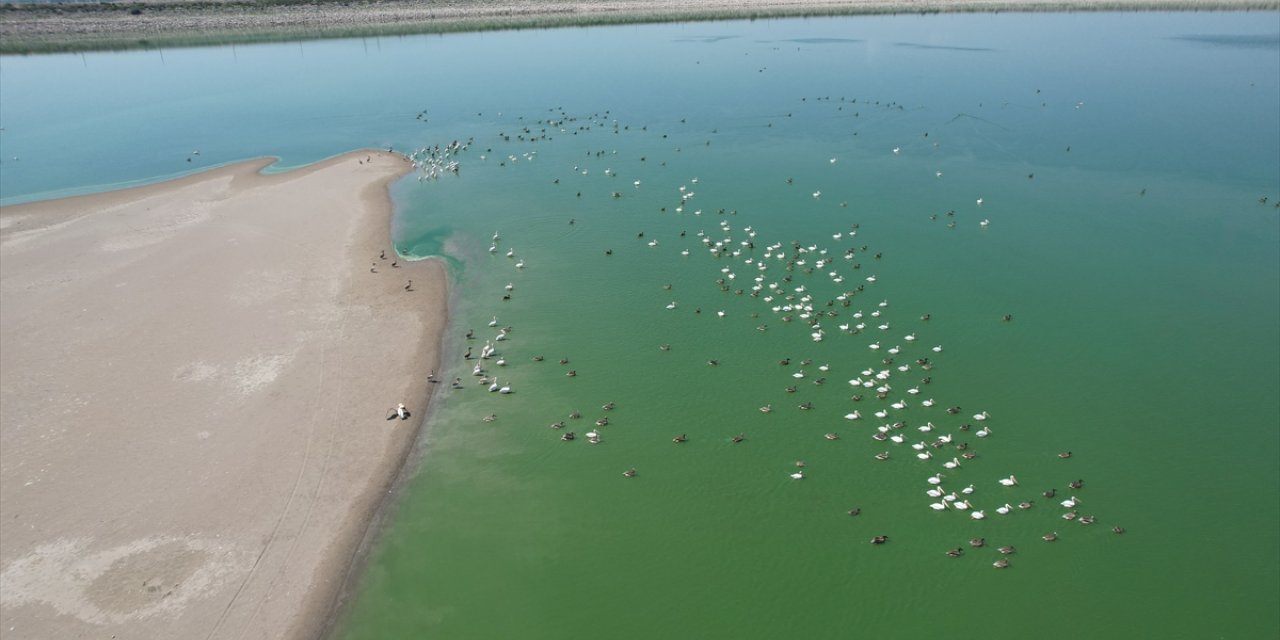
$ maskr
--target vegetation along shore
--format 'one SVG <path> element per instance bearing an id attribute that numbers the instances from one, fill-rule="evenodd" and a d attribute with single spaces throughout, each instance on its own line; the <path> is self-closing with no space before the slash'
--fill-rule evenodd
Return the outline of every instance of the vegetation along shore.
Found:
<path id="1" fill-rule="evenodd" d="M 339 37 L 365 37 L 489 30 L 654 22 L 795 17 L 865 14 L 1004 11 L 1276 10 L 1280 0 L 713 0 L 695 2 L 688 0 L 454 0 L 432 1 L 391 0 L 379 1 L 317 0 L 147 0 L 94 2 L 13 2 L 0 5 L 0 54 L 15 54 L 216 45 Z"/>

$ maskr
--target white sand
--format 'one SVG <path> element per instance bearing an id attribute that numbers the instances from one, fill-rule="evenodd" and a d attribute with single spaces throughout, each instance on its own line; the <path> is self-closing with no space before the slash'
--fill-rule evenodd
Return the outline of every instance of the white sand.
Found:
<path id="1" fill-rule="evenodd" d="M 245 163 L 154 186 L 0 209 L 0 634 L 5 638 L 310 638 L 319 632 L 359 540 L 404 458 L 422 415 L 446 317 L 446 273 L 437 261 L 390 267 L 389 221 L 388 183 L 410 169 L 403 157 L 361 151 L 282 175 L 258 175 L 267 160 Z M 399 401 L 415 413 L 409 421 L 383 419 Z"/>

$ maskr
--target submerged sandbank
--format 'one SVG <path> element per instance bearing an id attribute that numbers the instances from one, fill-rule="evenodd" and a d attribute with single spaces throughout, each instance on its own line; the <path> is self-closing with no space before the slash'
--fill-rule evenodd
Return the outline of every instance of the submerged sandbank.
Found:
<path id="1" fill-rule="evenodd" d="M 319 632 L 353 554 L 412 443 L 429 395 L 426 374 L 435 369 L 447 312 L 447 274 L 439 261 L 397 263 L 389 242 L 391 205 L 387 185 L 412 169 L 403 156 L 363 150 L 286 173 L 261 175 L 269 160 L 251 161 L 143 188 L 0 208 L 0 505 L 0 622 L 7 638 L 101 637 L 313 637 Z M 410 420 L 386 420 L 387 411 L 403 401 L 412 413 Z"/>

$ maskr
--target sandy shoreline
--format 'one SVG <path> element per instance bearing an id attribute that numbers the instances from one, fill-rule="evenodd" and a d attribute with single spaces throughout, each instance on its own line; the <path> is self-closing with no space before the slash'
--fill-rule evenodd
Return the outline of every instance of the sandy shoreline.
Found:
<path id="1" fill-rule="evenodd" d="M 0 52 L 13 53 L 192 46 L 335 37 L 358 37 L 603 24 L 869 14 L 1014 11 L 1273 10 L 1280 8 L 1279 0 L 702 0 L 449 0 L 427 3 L 399 0 L 343 2 L 324 0 L 293 4 L 256 3 L 221 0 L 194 2 L 183 0 L 151 0 L 142 2 L 62 4 L 19 3 L 0 7 Z"/>
<path id="2" fill-rule="evenodd" d="M 356 549 L 411 446 L 429 394 L 426 375 L 437 366 L 439 342 L 447 319 L 446 270 L 437 260 L 391 266 L 389 183 L 411 169 L 402 156 L 360 151 L 284 174 L 260 175 L 268 160 L 251 161 L 143 188 L 0 208 L 0 505 L 0 625 L 6 639 L 66 637 L 314 638 L 322 629 Z M 386 410 L 403 401 L 415 414 L 409 421 L 385 420 Z"/>

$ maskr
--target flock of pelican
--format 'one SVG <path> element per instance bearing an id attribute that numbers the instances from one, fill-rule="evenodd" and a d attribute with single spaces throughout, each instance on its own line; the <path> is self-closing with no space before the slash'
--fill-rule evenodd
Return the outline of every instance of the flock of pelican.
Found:
<path id="1" fill-rule="evenodd" d="M 900 317 L 888 296 L 874 294 L 886 280 L 872 270 L 883 254 L 863 243 L 858 222 L 828 232 L 832 242 L 766 241 L 752 225 L 736 227 L 736 211 L 718 210 L 719 221 L 688 236 L 684 230 L 668 244 L 641 232 L 637 237 L 649 251 L 668 252 L 670 260 L 689 260 L 698 253 L 710 259 L 692 265 L 714 264 L 716 290 L 756 301 L 758 308 L 749 314 L 758 332 L 779 325 L 805 331 L 817 351 L 837 342 L 864 347 L 862 357 L 848 357 L 849 350 L 833 352 L 832 361 L 815 364 L 812 358 L 778 361 L 788 380 L 782 392 L 790 396 L 805 382 L 820 386 L 841 377 L 847 381 L 848 407 L 842 409 L 844 429 L 879 444 L 871 459 L 884 464 L 903 457 L 920 466 L 926 484 L 924 506 L 940 514 L 960 514 L 970 521 L 1011 518 L 1036 506 L 1012 473 L 982 488 L 965 480 L 968 468 L 981 462 L 967 435 L 984 442 L 1006 429 L 986 408 L 967 415 L 959 405 L 946 406 L 929 393 L 936 358 L 942 358 L 944 345 L 925 341 L 932 315 L 925 313 L 917 319 Z M 487 326 L 498 331 L 484 344 L 471 372 L 489 392 L 512 393 L 512 383 L 500 384 L 487 367 L 507 364 L 495 344 L 507 340 L 512 329 L 493 315 Z M 691 177 L 671 193 L 674 214 L 692 214 L 688 221 L 701 221 L 703 210 L 695 207 L 698 177 Z M 1097 518 L 1080 513 L 1081 500 L 1074 495 L 1059 502 L 1064 520 L 1091 526 Z M 672 286 L 667 283 L 660 313 L 703 312 L 700 304 L 671 297 Z M 495 232 L 488 253 L 505 257 L 517 271 L 527 266 L 513 248 L 505 248 Z M 608 416 L 598 419 L 584 438 L 594 445 L 604 441 Z M 578 439 L 562 419 L 550 423 L 564 442 Z M 701 317 L 728 322 L 735 312 L 723 308 Z M 786 474 L 794 482 L 808 477 L 802 461 Z M 1006 569 L 1013 546 L 1004 546 L 994 567 Z M 574 165 L 572 175 L 587 181 L 589 169 Z M 593 125 L 618 131 L 619 124 L 596 120 Z M 507 156 L 510 162 L 533 159 L 532 153 Z M 814 410 L 813 400 L 794 404 L 800 411 Z M 963 546 L 945 550 L 948 557 L 963 556 Z M 773 402 L 759 406 L 760 413 L 775 414 Z M 523 141 L 538 134 L 527 128 L 516 137 Z M 841 440 L 839 430 L 825 432 L 827 441 Z M 680 446 L 690 440 L 683 432 L 671 439 Z M 1060 539 L 1057 530 L 1043 535 L 1046 543 Z M 431 163 L 447 160 L 450 155 L 427 155 Z M 985 537 L 969 540 L 973 548 L 985 546 Z M 545 121 L 551 127 L 562 126 L 569 118 Z M 873 537 L 872 544 L 886 544 L 887 534 Z M 630 479 L 640 474 L 630 467 L 622 475 Z M 456 143 L 446 148 L 452 153 L 467 148 Z M 506 284 L 504 299 L 510 299 L 514 284 Z M 607 178 L 619 176 L 612 167 L 603 170 Z M 1083 479 L 1069 483 L 1074 491 L 1083 487 Z M 1052 499 L 1058 490 L 1048 489 L 1041 494 Z M 740 444 L 746 436 L 738 433 L 731 441 Z M 568 416 L 572 421 L 583 417 L 576 410 Z M 1065 460 L 1073 454 L 1064 451 L 1056 457 Z M 1012 314 L 993 315 L 1011 322 Z M 979 224 L 985 231 L 990 221 L 984 218 Z M 601 411 L 613 410 L 613 403 L 604 404 Z M 710 359 L 708 366 L 719 366 L 719 359 Z M 814 190 L 812 198 L 821 199 L 822 191 Z M 861 507 L 847 513 L 860 516 Z M 641 179 L 631 183 L 639 190 Z"/>

